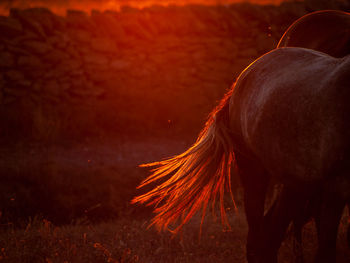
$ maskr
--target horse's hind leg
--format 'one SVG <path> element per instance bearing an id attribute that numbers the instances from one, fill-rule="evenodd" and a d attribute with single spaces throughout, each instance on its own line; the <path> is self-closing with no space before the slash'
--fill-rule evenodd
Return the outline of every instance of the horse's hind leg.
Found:
<path id="1" fill-rule="evenodd" d="M 320 263 L 334 263 L 336 259 L 336 243 L 339 223 L 340 221 L 345 204 L 345 200 L 338 195 L 334 193 L 324 193 L 324 197 L 321 210 L 319 222 L 318 241 L 319 243 L 317 252 L 315 262 Z"/>
<path id="2" fill-rule="evenodd" d="M 320 191 L 316 191 L 312 196 L 307 202 L 305 206 L 301 212 L 293 219 L 294 245 L 295 263 L 303 263 L 304 259 L 302 245 L 302 234 L 303 226 L 312 218 L 314 218 L 316 223 L 317 233 L 319 233 L 319 222 L 322 199 L 320 196 L 321 195 Z"/>
<path id="3" fill-rule="evenodd" d="M 292 219 L 293 221 L 293 237 L 294 235 L 293 244 L 293 250 L 295 257 L 294 263 L 304 263 L 304 260 L 302 248 L 302 231 L 304 224 L 308 221 L 310 217 L 307 215 L 306 211 L 307 207 L 304 207 L 301 214 L 297 215 Z M 280 201 L 278 197 L 272 205 L 265 215 L 264 217 L 264 221 L 269 223 L 271 219 L 272 220 L 273 215 L 275 212 L 276 207 Z"/>
<path id="4" fill-rule="evenodd" d="M 244 204 L 248 227 L 248 231 L 246 249 L 247 259 L 249 263 L 255 263 L 260 262 L 257 257 L 260 244 L 260 235 L 264 212 L 264 205 L 267 188 L 269 181 L 269 177 L 266 171 L 257 163 L 240 155 L 236 155 L 236 160 L 239 174 L 244 191 Z"/>
<path id="5" fill-rule="evenodd" d="M 293 247 L 293 251 L 295 255 L 295 263 L 304 263 L 304 259 L 302 245 L 302 233 L 303 227 L 305 222 L 301 220 L 295 219 L 293 221 L 293 230 L 294 234 Z"/>
<path id="6" fill-rule="evenodd" d="M 350 249 L 350 224 L 348 224 L 347 235 L 347 240 L 348 246 Z M 348 210 L 348 214 L 349 214 L 348 216 L 350 220 L 350 202 L 348 202 L 347 204 Z"/>
<path id="7" fill-rule="evenodd" d="M 274 204 L 268 212 L 264 218 L 262 239 L 261 256 L 264 260 L 261 262 L 277 262 L 277 257 L 278 251 L 283 240 L 285 236 L 285 233 L 290 223 L 297 215 L 301 208 L 305 207 L 305 201 L 307 200 L 307 196 L 306 189 L 304 190 L 299 188 L 297 192 L 295 187 L 284 186 L 280 195 Z"/>
<path id="8" fill-rule="evenodd" d="M 315 260 L 318 263 L 328 263 L 335 262 L 336 258 L 336 243 L 339 223 L 345 206 L 347 204 L 350 197 L 350 163 L 348 158 L 335 169 L 333 169 L 334 176 L 328 178 L 330 179 L 324 184 L 322 196 L 322 203 L 319 220 L 319 231 L 318 238 L 319 244 Z"/>

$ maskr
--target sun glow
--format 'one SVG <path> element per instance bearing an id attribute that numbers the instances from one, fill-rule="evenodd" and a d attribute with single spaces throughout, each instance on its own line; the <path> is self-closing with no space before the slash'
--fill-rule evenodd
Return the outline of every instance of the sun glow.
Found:
<path id="1" fill-rule="evenodd" d="M 129 6 L 137 8 L 142 8 L 154 5 L 160 5 L 164 6 L 169 5 L 182 5 L 193 4 L 212 5 L 216 5 L 220 4 L 222 5 L 235 3 L 240 2 L 249 2 L 259 4 L 278 4 L 284 1 L 282 0 L 210 0 L 167 0 L 163 1 L 159 0 L 146 0 L 142 1 L 138 0 L 108 0 L 102 1 L 88 0 L 90 1 L 72 0 L 60 1 L 54 0 L 50 1 L 38 0 L 29 1 L 16 0 L 12 1 L 3 1 L 0 5 L 0 14 L 4 15 L 8 15 L 10 8 L 23 8 L 44 7 L 48 8 L 57 14 L 61 15 L 65 15 L 67 9 L 82 10 L 89 13 L 93 10 L 98 10 L 102 11 L 107 10 L 113 10 L 118 11 L 123 6 Z"/>

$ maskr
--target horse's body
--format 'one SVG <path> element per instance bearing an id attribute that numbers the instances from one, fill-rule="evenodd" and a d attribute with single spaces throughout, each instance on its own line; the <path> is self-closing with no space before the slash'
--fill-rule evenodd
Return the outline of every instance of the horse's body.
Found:
<path id="1" fill-rule="evenodd" d="M 332 10 L 325 10 L 308 14 L 295 21 L 286 31 L 280 40 L 277 47 L 304 47 L 323 52 L 335 57 L 343 57 L 346 55 L 350 54 L 350 13 Z M 322 205 L 322 198 L 319 196 L 323 194 L 319 192 L 315 196 L 311 198 L 301 213 L 294 220 L 295 237 L 299 247 L 300 247 L 302 239 L 302 227 L 311 217 L 315 218 L 317 228 L 320 233 L 320 219 L 319 221 Z M 298 262 L 303 262 L 302 252 L 300 250 Z M 348 242 L 350 245 L 350 226 L 348 229 Z"/>
<path id="2" fill-rule="evenodd" d="M 350 53 L 350 13 L 333 10 L 326 10 L 311 13 L 304 16 L 295 21 L 286 31 L 278 43 L 278 47 L 303 47 L 320 51 L 335 57 L 343 57 Z"/>
<path id="3" fill-rule="evenodd" d="M 273 51 L 274 56 L 268 55 L 263 57 L 244 72 L 238 81 L 231 100 L 232 109 L 230 115 L 232 130 L 237 131 L 242 130 L 240 137 L 244 139 L 240 144 L 246 146 L 242 156 L 236 155 L 238 167 L 240 166 L 240 159 L 254 160 L 255 166 L 253 172 L 249 171 L 252 161 L 248 161 L 247 169 L 247 173 L 254 173 L 244 187 L 246 192 L 248 205 L 250 201 L 263 200 L 266 184 L 260 189 L 253 188 L 250 192 L 252 176 L 264 177 L 269 176 L 278 177 L 280 182 L 285 185 L 284 193 L 274 214 L 264 231 L 262 239 L 269 239 L 257 242 L 268 245 L 262 249 L 264 253 L 272 248 L 271 255 L 264 255 L 270 259 L 265 262 L 273 262 L 284 233 L 286 227 L 304 205 L 304 201 L 308 199 L 324 185 L 331 185 L 337 169 L 343 168 L 349 160 L 348 151 L 349 147 L 349 124 L 345 117 L 350 108 L 346 107 L 345 100 L 338 104 L 341 93 L 350 85 L 349 81 L 342 84 L 342 92 L 338 89 L 334 83 L 339 74 L 337 70 L 340 61 L 317 52 L 295 49 Z M 251 209 L 252 217 L 256 220 L 252 223 L 253 228 L 259 225 L 263 212 L 246 205 L 247 214 Z M 334 257 L 325 253 L 330 250 L 321 246 L 319 252 L 325 262 L 332 262 L 334 258 L 327 261 L 326 257 Z M 338 202 L 334 196 L 328 196 L 334 198 L 333 208 L 339 210 Z M 252 236 L 252 242 L 259 239 L 254 232 Z M 349 63 L 347 68 L 348 80 L 350 79 Z M 257 169 L 257 163 L 261 163 L 261 167 Z M 247 161 L 243 160 L 243 168 Z M 320 233 L 327 237 L 328 233 Z M 326 194 L 331 189 L 325 189 Z M 342 96 L 347 97 L 346 91 Z"/>
<path id="4" fill-rule="evenodd" d="M 349 198 L 350 152 L 350 105 L 348 101 L 350 93 L 350 57 L 339 59 L 311 50 L 300 48 L 284 48 L 275 50 L 263 56 L 250 65 L 239 77 L 232 91 L 226 95 L 219 107 L 214 110 L 196 143 L 183 154 L 149 166 L 160 165 L 142 185 L 164 178 L 169 178 L 153 190 L 134 199 L 134 202 L 158 203 L 154 223 L 162 227 L 166 227 L 177 219 L 182 217 L 182 224 L 187 222 L 194 213 L 202 208 L 204 213 L 210 202 L 219 196 L 222 205 L 225 188 L 230 185 L 230 165 L 236 163 L 244 190 L 244 203 L 249 229 L 247 243 L 247 252 L 248 262 L 272 263 L 277 261 L 277 252 L 288 225 L 315 190 L 321 189 L 324 194 L 324 202 L 335 202 L 334 210 Z M 283 193 L 269 217 L 263 221 L 266 190 L 272 176 L 284 184 Z M 332 262 L 334 252 L 321 246 L 318 252 L 318 262 Z M 325 242 L 333 238 L 330 233 L 334 233 L 325 227 L 324 236 Z M 326 218 L 325 224 L 339 219 Z"/>

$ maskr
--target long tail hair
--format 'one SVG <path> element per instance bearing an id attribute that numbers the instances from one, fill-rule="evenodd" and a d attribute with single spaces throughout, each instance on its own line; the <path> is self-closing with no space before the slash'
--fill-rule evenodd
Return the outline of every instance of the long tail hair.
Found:
<path id="1" fill-rule="evenodd" d="M 148 205 L 155 205 L 154 211 L 156 214 L 152 221 L 151 225 L 156 225 L 159 230 L 169 229 L 170 224 L 180 220 L 178 227 L 171 231 L 176 233 L 184 226 L 197 211 L 202 210 L 202 216 L 201 227 L 208 207 L 214 210 L 217 199 L 219 199 L 222 223 L 229 227 L 224 204 L 224 193 L 229 191 L 236 209 L 231 188 L 231 168 L 234 162 L 234 156 L 232 144 L 232 136 L 229 129 L 229 100 L 232 93 L 231 89 L 225 96 L 209 116 L 205 126 L 193 146 L 183 153 L 163 161 L 139 165 L 142 167 L 157 167 L 152 170 L 153 173 L 140 184 L 138 188 L 142 187 L 163 178 L 163 182 L 150 191 L 133 199 L 131 203 L 144 203 Z"/>

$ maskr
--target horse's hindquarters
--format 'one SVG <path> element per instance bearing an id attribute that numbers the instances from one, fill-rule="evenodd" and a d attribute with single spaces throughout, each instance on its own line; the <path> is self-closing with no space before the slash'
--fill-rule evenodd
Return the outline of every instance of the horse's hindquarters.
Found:
<path id="1" fill-rule="evenodd" d="M 328 176 L 337 162 L 345 156 L 349 139 L 345 116 L 350 116 L 350 108 L 343 94 L 339 93 L 339 85 L 332 81 L 338 73 L 337 68 L 342 67 L 342 60 L 333 58 L 321 53 L 301 48 L 287 48 L 285 49 L 278 49 L 262 57 L 249 68 L 245 72 L 238 81 L 233 94 L 232 105 L 239 105 L 232 112 L 232 122 L 236 122 L 233 126 L 240 127 L 244 142 L 270 173 L 284 183 L 300 185 L 301 182 L 313 184 L 321 181 Z"/>

